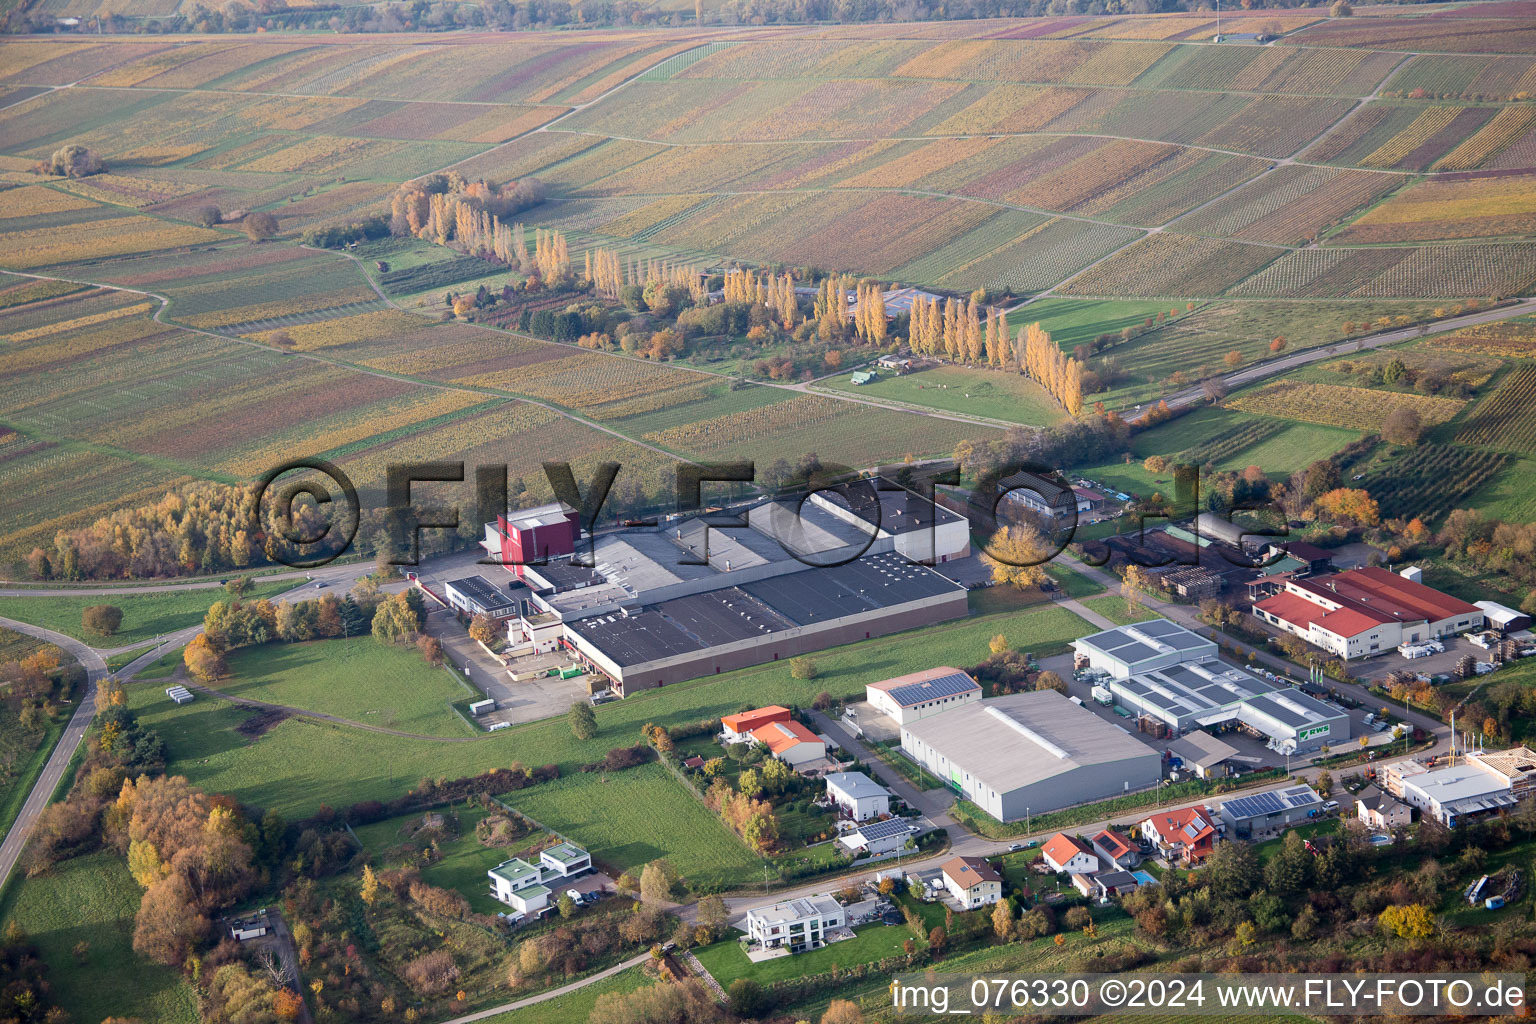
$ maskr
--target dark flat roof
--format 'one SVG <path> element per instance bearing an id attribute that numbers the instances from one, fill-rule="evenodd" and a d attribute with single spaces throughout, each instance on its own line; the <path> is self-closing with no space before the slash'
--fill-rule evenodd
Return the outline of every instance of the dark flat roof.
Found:
<path id="1" fill-rule="evenodd" d="M 525 572 L 530 572 L 556 591 L 572 589 L 599 581 L 603 578 L 591 568 L 574 564 L 567 560 L 552 560 L 547 564 L 531 564 L 524 567 Z"/>
<path id="2" fill-rule="evenodd" d="M 566 626 L 587 639 L 622 668 L 705 649 L 707 645 L 655 610 L 645 610 L 629 616 L 615 614 L 582 620 Z"/>
<path id="3" fill-rule="evenodd" d="M 908 562 L 904 557 L 891 552 L 865 556 L 843 566 L 809 569 L 744 585 L 740 588 L 800 627 L 849 615 L 950 593 L 960 589 L 958 585 L 928 568 Z"/>
<path id="4" fill-rule="evenodd" d="M 505 588 L 499 587 L 482 576 L 477 575 L 463 578 L 446 583 L 444 588 L 451 588 L 465 596 L 476 605 L 488 612 L 517 607 L 518 598 L 514 591 L 526 592 L 527 588 L 522 582 L 513 580 L 508 583 Z"/>

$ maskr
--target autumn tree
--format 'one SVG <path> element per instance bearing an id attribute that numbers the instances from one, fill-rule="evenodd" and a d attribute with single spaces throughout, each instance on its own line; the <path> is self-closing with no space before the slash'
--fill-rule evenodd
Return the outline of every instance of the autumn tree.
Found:
<path id="1" fill-rule="evenodd" d="M 1382 426 L 1382 436 L 1391 443 L 1402 446 L 1411 446 L 1417 444 L 1423 432 L 1423 425 L 1419 414 L 1413 407 L 1406 405 L 1398 405 L 1387 417 Z"/>
<path id="2" fill-rule="evenodd" d="M 207 683 L 221 678 L 227 670 L 222 649 L 205 633 L 200 633 L 184 648 L 183 661 L 188 671 L 195 679 Z"/>
<path id="3" fill-rule="evenodd" d="M 391 595 L 380 601 L 373 617 L 371 629 L 373 637 L 381 643 L 393 643 L 414 638 L 421 628 L 420 614 L 412 605 L 407 591 Z"/>
<path id="4" fill-rule="evenodd" d="M 814 659 L 802 656 L 790 659 L 790 669 L 792 678 L 797 680 L 806 681 L 816 678 L 819 673 L 819 668 Z"/>
<path id="5" fill-rule="evenodd" d="M 1223 360 L 1228 369 L 1234 370 L 1240 366 L 1244 359 L 1242 352 L 1235 349 L 1229 351 L 1224 355 Z"/>
<path id="6" fill-rule="evenodd" d="M 1054 690 L 1064 695 L 1068 693 L 1067 685 L 1059 674 L 1051 670 L 1044 670 L 1037 676 L 1035 684 L 1035 691 Z"/>
<path id="7" fill-rule="evenodd" d="M 1380 523 L 1379 507 L 1366 490 L 1355 488 L 1336 488 L 1318 496 L 1313 506 L 1318 518 L 1336 522 L 1343 522 L 1361 526 L 1376 526 Z"/>
<path id="8" fill-rule="evenodd" d="M 489 645 L 496 639 L 496 630 L 494 620 L 486 614 L 480 613 L 473 617 L 468 628 L 468 634 L 471 638 L 482 644 Z"/>
<path id="9" fill-rule="evenodd" d="M 82 613 L 82 628 L 88 632 L 105 637 L 116 633 L 121 624 L 123 615 L 121 608 L 111 605 L 93 605 L 85 608 Z"/>
<path id="10" fill-rule="evenodd" d="M 223 219 L 223 213 L 217 205 L 204 205 L 196 208 L 192 213 L 191 218 L 193 222 L 203 227 L 213 227 L 221 223 Z"/>
<path id="11" fill-rule="evenodd" d="M 245 233 L 250 240 L 259 242 L 272 238 L 278 233 L 279 229 L 277 218 L 271 213 L 259 211 L 247 214 L 243 219 L 242 226 Z"/>
<path id="12" fill-rule="evenodd" d="M 991 917 L 991 924 L 995 940 L 1000 943 L 1011 941 L 1014 926 L 1012 912 L 1012 907 L 1009 901 L 1005 899 L 999 899 L 995 905 Z"/>
<path id="13" fill-rule="evenodd" d="M 55 150 L 47 162 L 38 166 L 42 173 L 63 177 L 78 178 L 102 173 L 107 170 L 106 164 L 95 151 L 82 145 L 70 144 Z"/>
<path id="14" fill-rule="evenodd" d="M 827 1009 L 820 1019 L 820 1024 L 863 1024 L 864 1017 L 858 1004 L 848 999 L 835 998 L 830 1001 Z"/>
<path id="15" fill-rule="evenodd" d="M 1269 351 L 1274 354 L 1280 354 L 1287 346 L 1287 339 L 1282 336 L 1277 336 L 1269 343 Z"/>
<path id="16" fill-rule="evenodd" d="M 649 903 L 664 902 L 670 901 L 673 897 L 678 878 L 676 871 L 666 859 L 657 859 L 647 864 L 642 871 L 639 888 L 642 899 Z"/>
<path id="17" fill-rule="evenodd" d="M 993 581 L 1000 585 L 1011 585 L 1019 589 L 1041 585 L 1047 578 L 1045 564 L 1052 551 L 1038 530 L 1026 523 L 1003 528 L 995 533 L 983 553 L 983 559 L 989 564 Z"/>

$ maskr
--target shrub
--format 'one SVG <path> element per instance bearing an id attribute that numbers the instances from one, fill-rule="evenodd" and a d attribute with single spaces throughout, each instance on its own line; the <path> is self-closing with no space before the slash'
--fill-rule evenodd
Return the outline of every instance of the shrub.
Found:
<path id="1" fill-rule="evenodd" d="M 803 681 L 814 679 L 818 676 L 819 670 L 814 660 L 806 657 L 797 657 L 790 660 L 790 666 L 792 678 Z"/>
<path id="2" fill-rule="evenodd" d="M 121 609 L 112 605 L 96 605 L 85 608 L 82 614 L 82 628 L 99 636 L 109 636 L 115 633 L 121 625 L 123 614 Z"/>

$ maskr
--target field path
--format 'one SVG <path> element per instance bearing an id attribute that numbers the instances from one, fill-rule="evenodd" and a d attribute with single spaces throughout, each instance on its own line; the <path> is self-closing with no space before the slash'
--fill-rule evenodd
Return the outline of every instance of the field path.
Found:
<path id="1" fill-rule="evenodd" d="M 644 963 L 650 959 L 650 952 L 646 951 L 580 980 L 522 999 L 450 1019 L 441 1024 L 473 1024 L 501 1014 L 536 1005 L 580 989 Z"/>

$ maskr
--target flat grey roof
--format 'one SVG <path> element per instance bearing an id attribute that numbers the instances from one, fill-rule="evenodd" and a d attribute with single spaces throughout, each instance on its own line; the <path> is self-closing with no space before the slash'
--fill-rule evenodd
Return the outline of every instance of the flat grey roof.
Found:
<path id="1" fill-rule="evenodd" d="M 1185 762 L 1204 768 L 1218 764 L 1236 754 L 1238 749 L 1218 738 L 1202 731 L 1195 731 L 1170 742 L 1167 748 Z"/>
<path id="2" fill-rule="evenodd" d="M 448 582 L 445 587 L 455 590 L 486 611 L 494 611 L 517 606 L 518 602 L 513 590 L 520 590 L 525 597 L 527 593 L 526 585 L 515 579 L 509 580 L 504 590 L 482 576 L 475 575 Z"/>
<path id="3" fill-rule="evenodd" d="M 864 557 L 845 565 L 822 568 L 812 568 L 743 585 L 743 589 L 800 627 L 846 616 L 956 592 L 959 585 L 924 566 L 914 564 L 893 551 Z"/>
<path id="4" fill-rule="evenodd" d="M 1047 780 L 1082 766 L 1104 764 L 1137 757 L 1159 757 L 1151 747 L 1053 690 L 1010 695 L 967 704 L 902 727 L 904 731 L 941 753 L 999 794 Z"/>
<path id="5" fill-rule="evenodd" d="M 1129 664 L 1157 655 L 1174 652 L 1188 652 L 1215 647 L 1214 643 L 1168 620 L 1156 619 L 1140 623 L 1113 628 L 1080 639 L 1074 644 L 1090 647 Z"/>
<path id="6" fill-rule="evenodd" d="M 830 773 L 825 778 L 829 786 L 834 786 L 843 793 L 855 799 L 874 796 L 889 795 L 889 790 L 874 781 L 863 773 L 855 772 Z"/>

